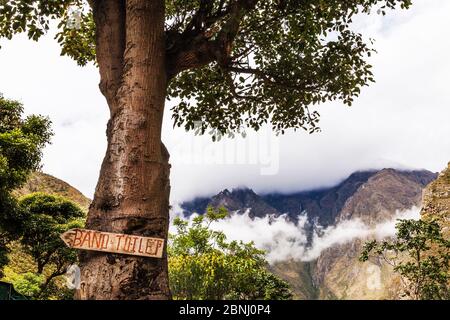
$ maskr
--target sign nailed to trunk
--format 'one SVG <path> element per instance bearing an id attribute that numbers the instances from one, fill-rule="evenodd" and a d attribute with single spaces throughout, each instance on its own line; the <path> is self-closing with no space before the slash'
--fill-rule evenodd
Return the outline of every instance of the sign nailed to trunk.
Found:
<path id="1" fill-rule="evenodd" d="M 71 229 L 60 235 L 61 239 L 65 242 L 67 246 L 77 249 L 100 251 L 121 254 L 125 254 L 149 257 L 154 257 L 161 258 L 163 253 L 164 239 L 145 237 L 123 234 L 103 232 L 94 230 L 80 229 Z"/>

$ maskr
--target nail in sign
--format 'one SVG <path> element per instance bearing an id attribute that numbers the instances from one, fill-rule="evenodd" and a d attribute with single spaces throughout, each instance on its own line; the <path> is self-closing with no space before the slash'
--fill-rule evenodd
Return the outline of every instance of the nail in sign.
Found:
<path id="1" fill-rule="evenodd" d="M 122 254 L 161 258 L 163 253 L 164 239 L 145 237 L 123 234 L 103 232 L 94 230 L 81 229 L 75 228 L 77 229 L 71 229 L 60 235 L 61 239 L 65 242 L 67 246 L 77 249 L 90 250 Z"/>

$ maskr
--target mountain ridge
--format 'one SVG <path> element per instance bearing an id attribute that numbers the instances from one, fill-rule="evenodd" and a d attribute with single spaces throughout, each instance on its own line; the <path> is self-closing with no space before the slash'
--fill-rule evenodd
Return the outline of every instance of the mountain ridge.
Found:
<path id="1" fill-rule="evenodd" d="M 337 218 L 342 219 L 338 215 L 347 203 L 348 199 L 356 193 L 362 185 L 366 184 L 371 178 L 380 176 L 395 175 L 408 182 L 415 183 L 423 187 L 436 178 L 437 174 L 426 170 L 400 170 L 389 168 L 378 170 L 356 171 L 335 186 L 290 193 L 271 193 L 257 194 L 252 189 L 247 187 L 227 188 L 210 197 L 197 197 L 189 201 L 182 202 L 180 206 L 185 216 L 195 213 L 202 214 L 208 205 L 215 207 L 223 206 L 230 211 L 242 214 L 249 208 L 249 217 L 263 217 L 269 214 L 279 215 L 286 214 L 294 221 L 302 213 L 306 211 L 311 220 L 315 220 L 321 225 L 325 227 L 335 223 Z M 417 197 L 417 187 L 409 193 L 414 193 L 414 197 Z"/>
<path id="2" fill-rule="evenodd" d="M 385 168 L 386 169 L 355 172 L 335 186 L 318 190 L 305 191 L 288 194 L 271 194 L 259 195 L 250 189 L 231 190 L 226 189 L 214 196 L 181 205 L 185 215 L 202 212 L 207 205 L 222 205 L 236 214 L 241 214 L 250 211 L 252 217 L 263 217 L 269 214 L 287 214 L 293 223 L 302 212 L 307 212 L 309 221 L 304 228 L 310 243 L 317 224 L 324 228 L 333 227 L 348 220 L 357 219 L 361 221 L 367 226 L 374 226 L 395 218 L 398 212 L 420 206 L 424 188 L 437 177 L 437 174 L 426 170 L 400 170 Z M 397 299 L 399 292 L 399 280 L 390 266 L 379 261 L 363 263 L 359 262 L 359 255 L 362 250 L 363 240 L 358 237 L 340 244 L 336 244 L 322 250 L 318 257 L 312 261 L 303 261 L 291 259 L 272 263 L 269 268 L 292 285 L 296 299 Z M 375 285 L 368 282 L 375 280 Z"/>

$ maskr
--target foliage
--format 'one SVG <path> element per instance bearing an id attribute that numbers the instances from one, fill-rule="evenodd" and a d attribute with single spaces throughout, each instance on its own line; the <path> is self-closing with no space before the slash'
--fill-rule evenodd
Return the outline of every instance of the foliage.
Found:
<path id="1" fill-rule="evenodd" d="M 26 180 L 31 171 L 38 170 L 42 154 L 42 149 L 49 141 L 52 134 L 50 127 L 50 122 L 48 118 L 32 115 L 24 119 L 22 118 L 23 108 L 22 104 L 16 101 L 7 99 L 0 95 L 0 276 L 2 266 L 7 263 L 7 245 L 12 239 L 16 239 L 20 234 L 20 228 L 17 217 L 18 213 L 17 201 L 11 194 L 12 190 L 21 186 Z"/>
<path id="2" fill-rule="evenodd" d="M 227 242 L 224 233 L 210 229 L 210 224 L 227 216 L 227 211 L 222 208 L 215 210 L 210 206 L 204 216 L 198 216 L 193 219 L 192 225 L 178 217 L 173 222 L 177 230 L 176 234 L 170 236 L 168 252 L 169 258 L 169 274 L 171 291 L 175 299 L 291 299 L 292 295 L 287 283 L 266 270 L 267 264 L 264 258 L 264 251 L 255 248 L 253 243 L 244 243 L 235 241 Z"/>
<path id="3" fill-rule="evenodd" d="M 84 224 L 84 212 L 74 203 L 62 197 L 40 193 L 35 193 L 22 197 L 19 201 L 22 223 L 22 234 L 20 239 L 20 243 L 24 252 L 29 254 L 33 259 L 36 265 L 36 274 L 44 276 L 44 280 L 40 286 L 39 298 L 56 294 L 58 289 L 54 282 L 54 278 L 65 274 L 67 267 L 77 261 L 77 255 L 76 250 L 67 247 L 59 236 L 66 231 L 73 228 L 82 228 Z"/>
<path id="4" fill-rule="evenodd" d="M 365 244 L 359 260 L 366 261 L 372 256 L 381 257 L 387 262 L 394 267 L 394 271 L 400 274 L 404 287 L 404 294 L 412 299 L 442 299 L 446 300 L 450 299 L 450 275 L 449 270 L 450 248 L 450 241 L 444 238 L 442 234 L 440 224 L 436 221 L 414 220 L 401 220 L 396 224 L 397 232 L 395 239 L 379 242 L 375 240 L 370 241 Z"/>
<path id="5" fill-rule="evenodd" d="M 31 298 L 35 298 L 39 295 L 41 291 L 41 287 L 45 280 L 43 275 L 31 272 L 27 272 L 19 274 L 12 271 L 9 267 L 5 267 L 5 273 L 6 277 L 3 280 L 12 284 L 13 284 L 15 290 L 19 293 L 23 295 Z"/>
<path id="6" fill-rule="evenodd" d="M 338 99 L 351 106 L 354 97 L 358 96 L 362 87 L 373 81 L 371 67 L 365 60 L 373 51 L 364 41 L 362 35 L 352 30 L 350 26 L 353 17 L 359 13 L 368 13 L 372 7 L 378 4 L 384 9 L 397 6 L 408 7 L 411 1 L 344 1 L 324 0 L 308 1 L 246 1 L 255 4 L 245 15 L 235 36 L 229 56 L 199 68 L 188 70 L 178 75 L 169 86 L 169 98 L 180 98 L 181 102 L 173 108 L 175 125 L 204 132 L 209 126 L 223 134 L 229 130 L 236 131 L 245 125 L 257 130 L 269 121 L 276 132 L 282 133 L 289 128 L 301 128 L 311 132 L 318 131 L 319 112 L 310 109 L 314 104 Z M 196 13 L 197 1 L 190 1 L 190 6 L 183 1 L 169 1 L 169 17 L 175 20 L 169 27 L 170 32 L 185 34 L 185 30 L 202 33 L 200 26 L 198 31 L 189 25 Z M 204 26 L 204 33 L 210 33 L 210 41 L 218 40 L 224 34 L 213 30 L 226 30 L 229 15 Z M 220 0 L 204 6 L 205 11 L 219 14 Z M 230 31 L 228 37 L 233 36 Z"/>
<path id="7" fill-rule="evenodd" d="M 409 8 L 412 0 L 358 0 L 346 1 L 324 0 L 210 0 L 165 0 L 166 14 L 165 28 L 168 67 L 180 53 L 205 59 L 174 72 L 168 91 L 168 98 L 176 98 L 179 102 L 173 109 L 174 125 L 203 134 L 209 130 L 223 134 L 229 131 L 240 131 L 242 127 L 248 126 L 257 130 L 269 121 L 276 131 L 282 133 L 289 128 L 301 128 L 313 133 L 318 130 L 319 114 L 314 106 L 325 101 L 339 100 L 350 106 L 363 87 L 374 81 L 370 65 L 366 60 L 374 51 L 360 33 L 354 31 L 351 26 L 352 20 L 357 14 L 369 14 L 372 10 L 384 15 L 388 9 Z M 95 18 L 87 1 L 77 0 L 29 1 L 25 0 L 0 1 L 0 37 L 11 38 L 14 34 L 25 32 L 30 39 L 37 40 L 49 29 L 49 24 L 52 19 L 59 21 L 57 39 L 61 46 L 61 54 L 71 56 L 80 66 L 95 60 Z M 72 27 L 70 10 L 78 12 L 77 25 Z M 209 48 L 203 53 L 200 48 Z"/>
<path id="8" fill-rule="evenodd" d="M 25 182 L 29 172 L 39 169 L 39 165 L 42 154 L 42 149 L 49 141 L 52 134 L 50 127 L 50 122 L 48 118 L 33 115 L 29 116 L 25 119 L 21 118 L 23 112 L 23 108 L 22 104 L 16 101 L 5 99 L 0 94 L 0 191 L 4 191 L 11 190 L 18 187 Z"/>
<path id="9" fill-rule="evenodd" d="M 5 275 L 1 280 L 12 284 L 15 290 L 19 293 L 33 299 L 58 300 L 69 300 L 73 299 L 74 290 L 67 288 L 65 277 L 56 277 L 46 285 L 46 281 L 49 274 L 46 269 L 43 274 L 40 274 L 29 270 L 35 270 L 35 265 L 32 260 L 31 263 L 23 260 L 29 260 L 29 256 L 23 252 L 21 247 L 15 244 L 12 253 L 15 258 L 19 256 L 21 257 L 22 261 L 11 263 L 3 269 Z"/>

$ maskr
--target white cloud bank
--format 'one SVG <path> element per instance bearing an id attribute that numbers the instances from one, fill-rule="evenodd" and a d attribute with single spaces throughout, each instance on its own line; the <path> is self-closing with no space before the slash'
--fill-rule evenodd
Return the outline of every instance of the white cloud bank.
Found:
<path id="1" fill-rule="evenodd" d="M 308 245 L 306 228 L 307 218 L 306 214 L 301 216 L 297 224 L 287 220 L 285 215 L 274 218 L 269 216 L 251 219 L 248 214 L 233 214 L 223 220 L 211 223 L 212 230 L 223 231 L 229 240 L 240 240 L 246 242 L 254 241 L 256 247 L 267 251 L 267 260 L 271 263 L 291 259 L 303 261 L 310 261 L 316 259 L 323 251 L 336 245 L 344 244 L 356 239 L 374 238 L 379 239 L 394 236 L 396 232 L 395 226 L 399 219 L 418 219 L 420 215 L 420 208 L 415 207 L 395 214 L 391 219 L 372 226 L 365 225 L 360 219 L 353 219 L 341 222 L 336 225 L 325 228 L 317 226 L 312 239 L 312 243 Z M 192 215 L 190 221 L 196 215 Z M 172 226 L 171 232 L 175 232 Z"/>

